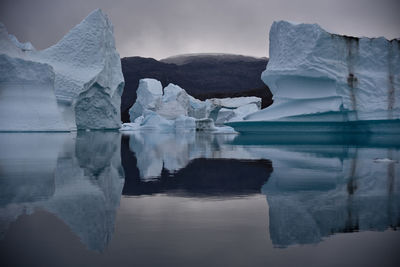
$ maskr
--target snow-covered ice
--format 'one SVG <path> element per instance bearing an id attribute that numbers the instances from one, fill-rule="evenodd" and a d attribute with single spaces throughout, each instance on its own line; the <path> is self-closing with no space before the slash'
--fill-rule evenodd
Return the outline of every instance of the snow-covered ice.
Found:
<path id="1" fill-rule="evenodd" d="M 380 120 L 400 120 L 400 40 L 396 39 L 390 41 L 383 38 L 356 38 L 329 33 L 316 24 L 295 24 L 284 21 L 274 22 L 270 30 L 270 58 L 266 69 L 262 74 L 262 79 L 269 87 L 273 95 L 274 103 L 269 107 L 249 115 L 244 119 L 248 121 L 341 121 Z"/>
<path id="2" fill-rule="evenodd" d="M 0 24 L 0 49 L 1 71 L 0 84 L 2 92 L 14 92 L 7 98 L 0 97 L 1 115 L 0 130 L 25 131 L 42 131 L 88 129 L 117 129 L 121 126 L 120 117 L 120 100 L 124 84 L 119 55 L 116 51 L 112 24 L 102 10 L 98 9 L 91 13 L 68 33 L 56 44 L 44 50 L 36 51 L 30 43 L 21 44 L 14 35 L 9 35 L 4 26 Z M 14 110 L 8 110 L 12 105 L 19 109 L 18 117 L 11 114 Z M 44 89 L 36 85 L 43 83 L 42 77 L 46 77 Z M 22 101 L 30 105 L 21 105 Z M 17 124 L 12 120 L 18 120 Z"/>

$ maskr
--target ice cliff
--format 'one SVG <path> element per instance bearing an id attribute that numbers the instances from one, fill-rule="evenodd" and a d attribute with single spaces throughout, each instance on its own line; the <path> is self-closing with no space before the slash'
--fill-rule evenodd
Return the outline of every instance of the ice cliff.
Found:
<path id="1" fill-rule="evenodd" d="M 274 22 L 270 30 L 270 58 L 266 69 L 262 74 L 262 79 L 272 91 L 274 102 L 270 107 L 250 115 L 244 119 L 252 121 L 350 121 L 373 120 L 391 120 L 400 119 L 400 40 L 396 39 L 389 41 L 382 37 L 378 38 L 360 38 L 345 36 L 329 33 L 316 24 L 296 24 L 284 21 Z"/>
<path id="2" fill-rule="evenodd" d="M 261 99 L 257 97 L 218 98 L 208 99 L 204 101 L 199 100 L 191 96 L 182 88 L 174 84 L 170 84 L 163 89 L 161 82 L 154 79 L 140 79 L 137 91 L 137 100 L 129 111 L 131 123 L 125 123 L 122 130 L 127 130 L 157 128 L 162 130 L 166 130 L 176 128 L 186 129 L 209 130 L 218 131 L 221 127 L 215 127 L 214 122 L 219 126 L 223 125 L 226 122 L 240 120 L 245 116 L 253 112 L 260 110 L 261 103 Z"/>
<path id="3" fill-rule="evenodd" d="M 102 10 L 98 9 L 91 13 L 56 44 L 44 50 L 36 51 L 30 43 L 21 44 L 14 36 L 8 34 L 4 26 L 0 25 L 0 87 L 3 97 L 0 98 L 0 130 L 22 131 L 65 131 L 79 129 L 116 129 L 120 127 L 120 100 L 124 84 L 119 55 L 116 51 L 112 24 Z"/>

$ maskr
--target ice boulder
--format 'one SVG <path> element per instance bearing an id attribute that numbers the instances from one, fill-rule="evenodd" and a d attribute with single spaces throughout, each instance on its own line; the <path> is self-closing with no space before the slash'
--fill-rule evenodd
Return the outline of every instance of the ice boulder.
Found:
<path id="1" fill-rule="evenodd" d="M 164 94 L 160 103 L 157 109 L 157 113 L 164 117 L 168 119 L 175 119 L 181 116 L 187 116 L 189 107 L 189 96 L 184 89 L 174 84 L 170 84 L 164 88 Z"/>
<path id="2" fill-rule="evenodd" d="M 70 31 L 60 42 L 42 51 L 35 51 L 30 43 L 21 44 L 14 36 L 7 33 L 4 26 L 0 24 L 0 55 L 5 55 L 19 60 L 9 60 L 3 64 L 2 76 L 6 78 L 8 73 L 15 72 L 26 73 L 30 77 L 39 77 L 26 83 L 13 79 L 14 87 L 21 91 L 21 97 L 27 97 L 26 102 L 30 102 L 30 108 L 19 105 L 21 120 L 25 130 L 53 130 L 41 124 L 36 124 L 28 119 L 36 115 L 36 121 L 41 121 L 51 117 L 53 112 L 57 117 L 60 113 L 64 121 L 63 130 L 88 129 L 116 129 L 120 127 L 120 100 L 124 84 L 119 55 L 116 50 L 111 22 L 101 10 L 97 9 L 90 14 L 79 24 Z M 41 79 L 42 75 L 52 77 L 53 81 L 47 83 L 46 93 L 36 95 L 33 88 Z M 52 107 L 46 108 L 47 100 L 53 98 L 55 94 L 57 111 Z M 2 110 L 1 116 L 5 117 L 12 110 Z M 1 81 L 1 91 L 8 90 L 3 81 Z M 44 65 L 48 66 L 45 74 L 40 74 Z M 50 113 L 44 115 L 34 111 L 39 110 Z M 6 122 L 8 128 L 15 126 Z M 17 127 L 10 130 L 22 130 Z M 45 101 L 40 101 L 44 97 L 48 99 Z M 41 68 L 40 72 L 35 66 Z M 14 100 L 18 100 L 14 94 Z M 7 99 L 8 103 L 13 99 Z M 0 101 L 4 103 L 3 97 Z M 55 126 L 51 128 L 61 128 Z"/>
<path id="3" fill-rule="evenodd" d="M 161 101 L 160 100 L 163 94 L 163 90 L 161 82 L 157 80 L 153 79 L 140 79 L 137 91 L 137 99 L 136 101 L 129 111 L 130 119 L 132 122 L 137 118 L 143 115 L 143 114 L 146 109 L 151 110 L 155 110 L 157 101 Z"/>
<path id="4" fill-rule="evenodd" d="M 274 96 L 274 103 L 269 107 L 244 118 L 251 121 L 336 121 L 389 120 L 400 119 L 400 39 L 389 41 L 382 37 L 378 38 L 356 38 L 329 33 L 316 24 L 295 24 L 284 21 L 274 22 L 270 30 L 270 58 L 267 68 L 262 74 L 262 79 L 270 88 Z"/>

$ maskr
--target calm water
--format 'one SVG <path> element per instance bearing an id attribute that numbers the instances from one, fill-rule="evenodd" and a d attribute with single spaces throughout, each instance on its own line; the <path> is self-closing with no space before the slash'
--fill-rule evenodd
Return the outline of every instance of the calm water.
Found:
<path id="1" fill-rule="evenodd" d="M 115 132 L 80 132 L 76 134 L 24 133 L 0 133 L 0 266 L 303 266 L 400 266 L 400 234 L 397 230 L 400 225 L 400 141 L 399 136 L 311 135 L 264 136 L 260 135 L 216 135 L 189 133 L 159 134 L 148 132 L 123 136 Z"/>

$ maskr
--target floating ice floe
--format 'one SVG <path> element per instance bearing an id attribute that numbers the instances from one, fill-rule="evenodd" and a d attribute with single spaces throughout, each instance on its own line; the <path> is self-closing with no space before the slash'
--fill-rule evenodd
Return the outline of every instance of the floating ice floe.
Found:
<path id="1" fill-rule="evenodd" d="M 120 103 L 124 82 L 119 55 L 116 51 L 112 25 L 108 18 L 101 10 L 97 9 L 90 14 L 79 24 L 75 27 L 56 44 L 44 50 L 36 51 L 30 43 L 21 44 L 14 35 L 9 35 L 3 24 L 0 25 L 0 89 L 2 96 L 0 100 L 0 131 L 67 131 L 79 129 L 117 129 L 121 126 L 120 117 Z"/>
<path id="2" fill-rule="evenodd" d="M 373 161 L 376 163 L 398 163 L 398 161 L 396 160 L 391 159 L 387 158 L 375 158 Z"/>
<path id="3" fill-rule="evenodd" d="M 146 129 L 156 129 L 164 131 L 184 130 L 191 130 L 210 131 L 216 133 L 235 133 L 231 127 L 223 126 L 224 122 L 240 120 L 245 116 L 260 109 L 261 103 L 261 99 L 257 97 L 244 97 L 215 99 L 208 99 L 204 101 L 198 100 L 191 96 L 182 88 L 174 84 L 170 84 L 163 89 L 161 83 L 154 79 L 140 79 L 137 94 L 137 99 L 135 103 L 129 111 L 131 123 L 122 124 L 121 131 L 128 131 Z"/>
<path id="4" fill-rule="evenodd" d="M 229 124 L 239 131 L 253 130 L 272 131 L 286 125 L 303 127 L 305 131 L 313 131 L 312 123 L 327 123 L 318 130 L 325 131 L 356 131 L 361 130 L 383 132 L 387 130 L 399 132 L 400 106 L 400 40 L 396 39 L 389 41 L 382 37 L 378 38 L 360 38 L 345 36 L 329 33 L 316 24 L 295 24 L 285 21 L 273 22 L 270 32 L 270 58 L 266 69 L 262 74 L 261 78 L 269 87 L 273 95 L 274 104 L 264 109 L 244 117 L 245 121 Z M 378 127 L 374 127 L 376 121 L 382 123 Z M 382 125 L 384 121 L 392 126 Z M 264 129 L 262 124 L 266 125 Z"/>

